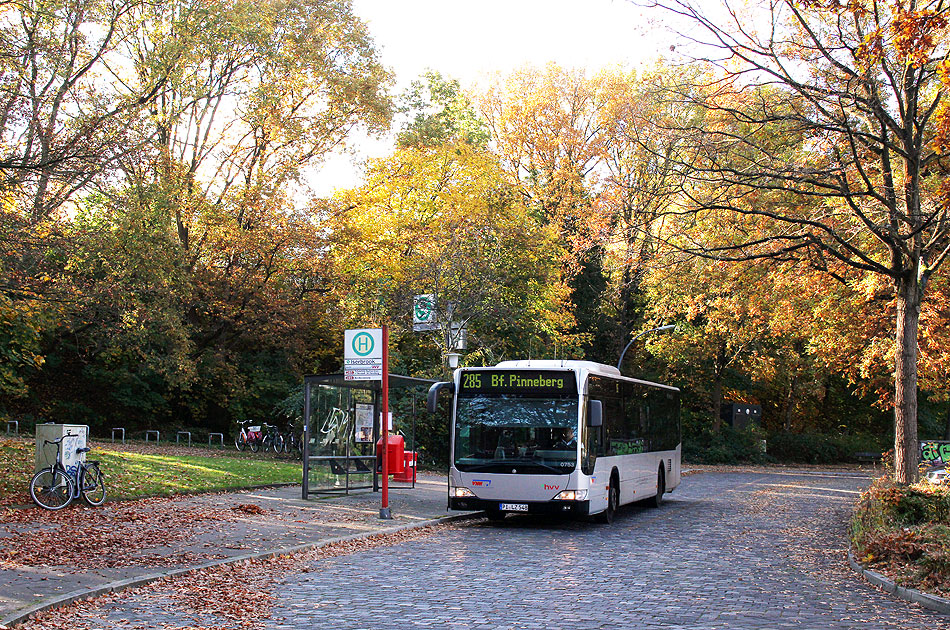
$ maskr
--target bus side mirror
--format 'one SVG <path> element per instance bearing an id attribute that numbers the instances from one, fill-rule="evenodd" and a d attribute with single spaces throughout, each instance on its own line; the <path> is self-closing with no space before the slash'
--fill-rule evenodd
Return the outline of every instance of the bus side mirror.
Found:
<path id="1" fill-rule="evenodd" d="M 429 413 L 435 413 L 437 409 L 438 397 L 441 390 L 445 389 L 452 393 L 455 391 L 455 386 L 454 382 L 439 382 L 433 384 L 430 388 L 427 395 L 427 404 L 426 408 Z"/>
<path id="2" fill-rule="evenodd" d="M 595 428 L 603 426 L 603 421 L 602 402 L 598 400 L 589 400 L 588 405 L 587 423 L 589 427 Z"/>

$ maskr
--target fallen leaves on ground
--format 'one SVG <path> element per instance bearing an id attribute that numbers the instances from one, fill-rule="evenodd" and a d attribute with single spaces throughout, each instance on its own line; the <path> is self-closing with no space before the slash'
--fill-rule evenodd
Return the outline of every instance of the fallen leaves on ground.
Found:
<path id="1" fill-rule="evenodd" d="M 233 511 L 251 515 L 260 515 L 265 514 L 267 510 L 258 505 L 254 504 L 242 504 L 229 508 Z"/>
<path id="2" fill-rule="evenodd" d="M 169 566 L 213 556 L 193 553 L 165 554 L 142 552 L 151 548 L 187 543 L 203 531 L 240 517 L 240 513 L 228 509 L 184 504 L 181 498 L 157 498 L 134 501 L 111 503 L 103 507 L 91 509 L 76 505 L 55 513 L 38 508 L 6 511 L 0 515 L 0 524 L 7 534 L 0 538 L 0 569 L 36 566 L 70 566 L 88 569 L 131 566 Z"/>
<path id="3" fill-rule="evenodd" d="M 56 630 L 87 627 L 106 628 L 122 627 L 131 630 L 150 628 L 204 630 L 260 630 L 269 617 L 277 585 L 289 573 L 310 572 L 317 561 L 426 537 L 454 527 L 448 523 L 416 529 L 376 535 L 356 540 L 341 541 L 316 549 L 291 555 L 246 561 L 197 570 L 182 576 L 162 579 L 138 588 L 80 601 L 61 608 L 41 613 L 17 627 L 22 630 Z M 135 618 L 148 619 L 140 624 L 135 623 Z"/>

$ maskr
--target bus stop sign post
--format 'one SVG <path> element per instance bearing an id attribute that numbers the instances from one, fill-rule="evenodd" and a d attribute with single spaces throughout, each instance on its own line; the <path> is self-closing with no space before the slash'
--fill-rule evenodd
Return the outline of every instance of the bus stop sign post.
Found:
<path id="1" fill-rule="evenodd" d="M 382 325 L 382 379 L 381 383 L 382 403 L 381 419 L 382 451 L 382 485 L 381 506 L 379 514 L 379 519 L 393 519 L 389 505 L 389 496 L 388 433 L 389 416 L 388 389 L 388 378 L 389 374 L 388 361 L 388 326 Z"/>

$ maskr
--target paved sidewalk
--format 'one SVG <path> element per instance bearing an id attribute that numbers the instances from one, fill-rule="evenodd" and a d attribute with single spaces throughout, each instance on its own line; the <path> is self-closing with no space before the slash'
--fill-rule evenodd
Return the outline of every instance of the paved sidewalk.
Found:
<path id="1" fill-rule="evenodd" d="M 340 538 L 384 533 L 448 517 L 445 478 L 435 475 L 420 475 L 415 489 L 401 488 L 389 491 L 393 520 L 379 520 L 380 494 L 366 490 L 302 500 L 300 486 L 285 487 L 130 502 L 108 503 L 97 511 L 71 507 L 61 512 L 51 513 L 35 508 L 0 519 L 0 626 L 12 624 L 41 609 L 111 587 L 120 588 L 181 571 L 240 558 L 322 544 Z M 30 553 L 44 552 L 48 560 L 30 561 Z M 56 542 L 74 554 L 59 555 Z M 89 517 L 96 520 L 85 530 L 81 522 Z M 37 551 L 32 540 L 46 545 Z M 80 533 L 70 539 L 68 528 Z"/>

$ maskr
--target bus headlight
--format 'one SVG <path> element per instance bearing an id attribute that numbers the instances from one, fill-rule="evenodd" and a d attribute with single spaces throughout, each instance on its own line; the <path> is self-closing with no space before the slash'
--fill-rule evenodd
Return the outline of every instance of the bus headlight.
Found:
<path id="1" fill-rule="evenodd" d="M 456 498 L 473 497 L 475 496 L 474 492 L 467 488 L 463 487 L 452 487 L 451 490 L 451 496 Z"/>
<path id="2" fill-rule="evenodd" d="M 575 501 L 583 501 L 587 499 L 588 495 L 588 490 L 568 490 L 562 491 L 554 497 L 554 500 Z"/>

